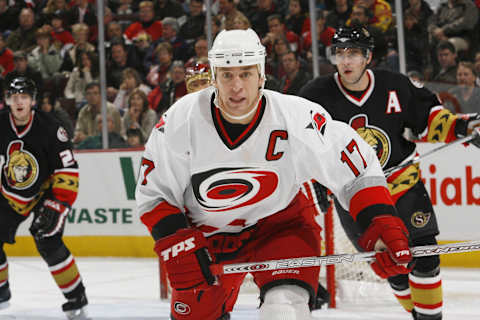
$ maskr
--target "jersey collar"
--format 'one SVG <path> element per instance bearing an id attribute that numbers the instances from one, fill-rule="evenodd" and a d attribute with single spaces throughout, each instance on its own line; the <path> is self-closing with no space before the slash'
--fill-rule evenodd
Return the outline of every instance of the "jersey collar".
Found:
<path id="1" fill-rule="evenodd" d="M 258 126 L 262 118 L 265 108 L 266 100 L 264 96 L 262 96 L 258 103 L 259 103 L 257 109 L 253 118 L 249 124 L 245 129 L 240 135 L 240 136 L 233 141 L 229 136 L 223 124 L 221 117 L 219 108 L 216 107 L 214 101 L 214 95 L 212 95 L 211 104 L 211 112 L 213 120 L 216 130 L 224 144 L 231 150 L 232 150 L 240 146 L 244 141 L 248 139 Z"/>
<path id="2" fill-rule="evenodd" d="M 15 124 L 13 116 L 11 112 L 9 114 L 9 118 L 11 127 L 13 131 L 14 131 L 18 138 L 21 138 L 25 136 L 30 130 L 32 126 L 35 112 L 36 111 L 32 110 L 31 115 L 29 121 L 25 126 L 21 132 L 19 132 L 16 125 Z"/>
<path id="3" fill-rule="evenodd" d="M 358 98 L 350 94 L 341 82 L 337 71 L 334 75 L 334 77 L 335 81 L 339 89 L 345 97 L 346 98 L 352 103 L 360 107 L 366 102 L 372 93 L 374 88 L 375 82 L 375 78 L 373 72 L 369 69 L 366 70 L 367 75 L 369 78 L 369 85 L 367 89 L 365 90 L 360 98 Z"/>

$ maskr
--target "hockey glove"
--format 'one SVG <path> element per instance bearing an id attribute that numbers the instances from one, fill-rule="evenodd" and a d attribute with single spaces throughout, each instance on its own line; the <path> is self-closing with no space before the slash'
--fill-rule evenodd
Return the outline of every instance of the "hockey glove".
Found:
<path id="1" fill-rule="evenodd" d="M 62 232 L 64 225 L 66 217 L 71 208 L 68 204 L 55 200 L 49 199 L 45 199 L 39 209 L 34 212 L 34 219 L 30 227 L 30 231 L 33 236 L 37 239 L 41 239 L 46 237 L 50 237 Z"/>
<path id="2" fill-rule="evenodd" d="M 387 215 L 382 215 L 374 218 L 369 226 L 359 240 L 360 247 L 367 251 L 382 249 L 381 246 L 383 246 L 385 250 L 377 252 L 375 256 L 376 260 L 370 264 L 375 273 L 382 278 L 386 278 L 400 274 L 407 274 L 412 270 L 406 266 L 412 261 L 412 257 L 408 243 L 408 232 L 402 220 L 398 217 Z"/>
<path id="3" fill-rule="evenodd" d="M 160 258 L 166 269 L 168 277 L 171 287 L 177 290 L 187 290 L 195 288 L 205 288 L 209 285 L 213 285 L 216 282 L 216 278 L 209 269 L 212 261 L 207 250 L 207 241 L 200 231 L 192 229 L 181 229 L 169 236 L 160 239 L 156 242 L 154 250 Z"/>
<path id="4" fill-rule="evenodd" d="M 467 136 L 471 134 L 475 135 L 475 131 L 476 132 L 480 126 L 480 113 L 471 113 L 467 114 L 458 114 L 459 117 L 456 122 L 455 129 L 455 134 L 457 138 L 462 138 Z M 476 142 L 471 141 L 471 143 L 477 146 Z"/>
<path id="5" fill-rule="evenodd" d="M 478 148 L 480 148 L 480 127 L 475 127 L 472 134 L 472 138 L 473 139 L 468 142 L 472 144 Z"/>

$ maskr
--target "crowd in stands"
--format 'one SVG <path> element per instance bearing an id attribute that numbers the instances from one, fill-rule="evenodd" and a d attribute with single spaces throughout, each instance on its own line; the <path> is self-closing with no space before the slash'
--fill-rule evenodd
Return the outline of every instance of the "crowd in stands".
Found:
<path id="1" fill-rule="evenodd" d="M 98 44 L 97 6 L 94 0 L 0 0 L 0 108 L 4 108 L 3 89 L 15 76 L 26 76 L 34 81 L 39 89 L 38 108 L 54 114 L 61 121 L 78 149 L 101 148 L 101 107 L 99 59 L 99 44 L 104 46 L 106 57 L 107 116 L 110 148 L 141 147 L 161 115 L 177 100 L 189 92 L 208 86 L 208 77 L 196 77 L 203 72 L 208 72 L 205 2 L 201 0 L 104 0 L 104 17 L 105 43 Z M 438 0 L 436 8 L 431 8 L 432 1 L 418 0 L 403 1 L 403 21 L 395 21 L 394 0 L 329 0 L 317 1 L 316 16 L 317 39 L 313 42 L 307 0 L 212 0 L 212 26 L 213 37 L 223 29 L 255 29 L 267 50 L 266 72 L 268 77 L 265 88 L 295 95 L 306 82 L 312 79 L 312 45 L 318 45 L 320 74 L 335 72 L 335 67 L 329 62 L 331 40 L 336 29 L 345 25 L 365 25 L 375 40 L 374 58 L 370 67 L 399 71 L 399 55 L 397 47 L 397 27 L 402 22 L 404 27 L 407 71 L 411 78 L 424 83 L 437 93 L 447 106 L 458 112 L 480 112 L 480 44 L 479 0 Z M 200 82 L 188 83 L 188 78 Z"/>

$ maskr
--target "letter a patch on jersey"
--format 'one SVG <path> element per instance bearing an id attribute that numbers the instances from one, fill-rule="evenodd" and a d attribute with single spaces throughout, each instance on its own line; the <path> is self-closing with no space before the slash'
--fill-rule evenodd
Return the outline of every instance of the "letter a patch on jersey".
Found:
<path id="1" fill-rule="evenodd" d="M 387 102 L 386 114 L 397 113 L 403 112 L 402 111 L 401 106 L 396 91 L 389 91 L 388 104 Z"/>

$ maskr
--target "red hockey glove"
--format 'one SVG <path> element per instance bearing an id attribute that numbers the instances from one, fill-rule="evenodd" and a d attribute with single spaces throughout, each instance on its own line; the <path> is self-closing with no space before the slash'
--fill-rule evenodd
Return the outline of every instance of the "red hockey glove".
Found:
<path id="1" fill-rule="evenodd" d="M 32 223 L 30 227 L 30 232 L 36 239 L 40 239 L 53 236 L 62 232 L 64 227 L 65 220 L 69 211 L 71 207 L 66 203 L 61 202 L 57 200 L 49 199 L 45 199 L 40 206 L 38 210 L 34 210 L 34 218 Z"/>
<path id="2" fill-rule="evenodd" d="M 405 266 L 413 259 L 408 244 L 408 232 L 403 222 L 400 218 L 388 215 L 382 215 L 374 218 L 368 228 L 359 239 L 359 244 L 364 250 L 369 251 L 377 249 L 379 244 L 385 246 L 387 250 L 376 253 L 376 261 L 370 264 L 376 274 L 383 278 L 390 277 L 399 274 L 408 274 L 411 270 Z"/>
<path id="3" fill-rule="evenodd" d="M 212 262 L 207 250 L 207 241 L 200 231 L 192 229 L 179 229 L 176 233 L 160 239 L 156 242 L 154 250 L 159 256 L 167 271 L 168 278 L 172 287 L 177 290 L 187 290 L 200 287 L 205 287 L 213 284 L 217 281 L 209 269 Z"/>

